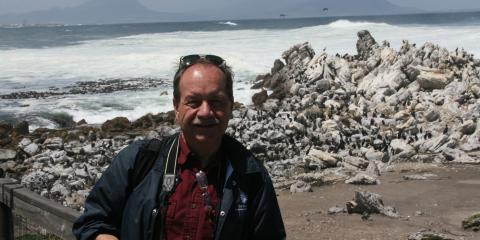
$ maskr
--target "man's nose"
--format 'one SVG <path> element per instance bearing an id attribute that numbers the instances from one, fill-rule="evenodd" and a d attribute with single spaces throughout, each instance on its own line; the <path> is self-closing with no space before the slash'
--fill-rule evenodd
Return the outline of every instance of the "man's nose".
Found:
<path id="1" fill-rule="evenodd" d="M 197 116 L 202 117 L 209 117 L 213 115 L 212 109 L 209 104 L 208 101 L 203 101 L 199 108 L 198 113 L 197 111 Z"/>

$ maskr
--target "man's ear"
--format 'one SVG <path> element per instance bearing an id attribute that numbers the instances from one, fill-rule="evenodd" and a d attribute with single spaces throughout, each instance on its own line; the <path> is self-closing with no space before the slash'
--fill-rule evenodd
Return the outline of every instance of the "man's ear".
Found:
<path id="1" fill-rule="evenodd" d="M 178 103 L 176 99 L 174 98 L 173 97 L 172 101 L 174 108 L 175 111 L 179 110 L 178 109 Z"/>
<path id="2" fill-rule="evenodd" d="M 178 118 L 178 107 L 179 105 L 176 99 L 174 97 L 172 101 L 174 107 L 175 117 L 177 121 Z"/>

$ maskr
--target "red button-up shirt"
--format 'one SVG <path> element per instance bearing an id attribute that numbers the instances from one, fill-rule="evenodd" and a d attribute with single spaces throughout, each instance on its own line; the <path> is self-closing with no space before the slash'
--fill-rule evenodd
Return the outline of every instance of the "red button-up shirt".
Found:
<path id="1" fill-rule="evenodd" d="M 213 239 L 216 222 L 216 208 L 222 193 L 217 190 L 222 189 L 224 174 L 221 172 L 224 171 L 223 156 L 221 153 L 217 154 L 216 164 L 208 169 L 201 169 L 201 161 L 191 152 L 182 135 L 179 140 L 180 146 L 180 153 L 177 162 L 180 179 L 171 197 L 169 198 L 165 223 L 167 240 L 198 240 Z M 197 183 L 195 174 L 201 170 L 207 173 L 208 185 L 207 191 L 211 202 L 210 208 L 205 205 L 205 201 L 202 195 L 203 191 L 200 188 Z"/>

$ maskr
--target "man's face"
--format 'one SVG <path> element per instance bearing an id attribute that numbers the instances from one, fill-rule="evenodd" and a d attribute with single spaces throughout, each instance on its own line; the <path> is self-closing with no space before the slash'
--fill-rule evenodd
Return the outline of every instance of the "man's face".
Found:
<path id="1" fill-rule="evenodd" d="M 205 63 L 198 63 L 189 67 L 184 73 L 180 79 L 179 87 L 180 93 L 180 99 L 174 99 L 174 104 L 176 112 L 176 119 L 180 126 L 186 141 L 190 148 L 199 154 L 211 154 L 218 149 L 227 126 L 232 109 L 232 103 L 226 92 L 225 74 L 217 67 L 211 64 Z"/>

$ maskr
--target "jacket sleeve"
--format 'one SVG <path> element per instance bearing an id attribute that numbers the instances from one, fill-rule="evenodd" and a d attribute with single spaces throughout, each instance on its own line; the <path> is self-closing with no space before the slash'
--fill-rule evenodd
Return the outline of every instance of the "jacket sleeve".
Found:
<path id="1" fill-rule="evenodd" d="M 280 210 L 273 185 L 270 177 L 267 172 L 265 168 L 263 168 L 263 172 L 264 184 L 260 189 L 257 196 L 256 196 L 258 203 L 254 216 L 253 229 L 253 237 L 250 239 L 276 239 L 274 240 L 286 239 L 286 233 Z"/>
<path id="2" fill-rule="evenodd" d="M 128 197 L 127 192 L 129 175 L 133 168 L 136 156 L 140 147 L 140 142 L 136 142 L 131 144 L 119 152 L 105 172 L 102 175 L 91 191 L 85 202 L 85 209 L 83 213 L 73 225 L 73 232 L 77 239 L 84 240 L 94 239 L 99 234 L 110 234 L 119 237 L 120 229 L 124 207 Z"/>

